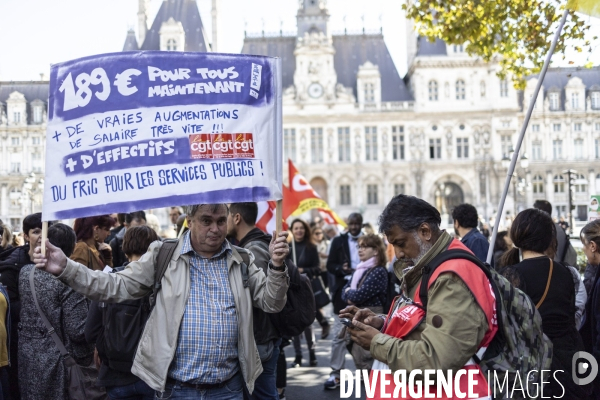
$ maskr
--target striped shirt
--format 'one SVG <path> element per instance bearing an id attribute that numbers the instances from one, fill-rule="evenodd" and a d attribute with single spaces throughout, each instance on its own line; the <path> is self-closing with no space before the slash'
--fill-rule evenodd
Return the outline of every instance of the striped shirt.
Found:
<path id="1" fill-rule="evenodd" d="M 184 382 L 212 384 L 227 381 L 239 370 L 238 359 L 238 323 L 234 298 L 229 284 L 227 262 L 227 258 L 232 252 L 229 242 L 225 241 L 220 251 L 211 258 L 205 258 L 196 253 L 191 246 L 190 233 L 186 232 L 180 254 L 190 254 L 190 291 L 180 327 L 176 352 L 169 371 L 169 377 Z"/>

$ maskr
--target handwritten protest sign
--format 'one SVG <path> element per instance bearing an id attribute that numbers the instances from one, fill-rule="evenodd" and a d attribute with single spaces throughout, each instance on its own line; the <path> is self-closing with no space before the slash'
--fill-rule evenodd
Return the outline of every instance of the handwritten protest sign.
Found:
<path id="1" fill-rule="evenodd" d="M 281 80 L 279 59 L 258 56 L 171 52 L 124 52 L 89 57 L 54 65 L 51 70 L 48 126 L 46 142 L 46 173 L 43 209 L 44 219 L 62 219 L 167 206 L 206 203 L 275 200 L 282 198 Z"/>

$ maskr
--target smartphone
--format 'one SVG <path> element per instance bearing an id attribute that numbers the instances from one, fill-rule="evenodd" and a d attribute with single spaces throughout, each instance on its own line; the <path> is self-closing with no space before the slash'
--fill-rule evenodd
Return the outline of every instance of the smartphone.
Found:
<path id="1" fill-rule="evenodd" d="M 346 318 L 343 318 L 339 321 L 341 321 L 341 323 L 350 328 L 352 328 L 354 327 L 351 320 Z"/>

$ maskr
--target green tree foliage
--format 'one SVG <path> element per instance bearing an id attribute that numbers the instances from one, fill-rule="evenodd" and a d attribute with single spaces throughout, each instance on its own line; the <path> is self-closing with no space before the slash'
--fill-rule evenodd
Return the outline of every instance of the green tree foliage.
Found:
<path id="1" fill-rule="evenodd" d="M 404 7 L 407 17 L 414 20 L 417 33 L 432 41 L 439 38 L 450 44 L 465 44 L 465 51 L 472 56 L 479 56 L 485 61 L 498 60 L 500 67 L 498 76 L 502 79 L 510 75 L 516 88 L 523 89 L 525 85 L 525 77 L 540 71 L 566 4 L 566 0 L 408 0 Z M 585 39 L 585 33 L 590 28 L 583 18 L 571 12 L 564 27 L 554 53 L 563 54 L 568 46 L 574 46 L 578 52 L 591 51 L 590 41 Z"/>

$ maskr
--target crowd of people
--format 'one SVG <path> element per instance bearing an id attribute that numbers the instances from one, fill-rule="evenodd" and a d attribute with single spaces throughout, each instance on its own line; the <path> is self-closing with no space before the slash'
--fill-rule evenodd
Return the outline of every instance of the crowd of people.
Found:
<path id="1" fill-rule="evenodd" d="M 284 400 L 288 369 L 317 367 L 315 327 L 321 326 L 320 340 L 330 339 L 329 376 L 323 377 L 324 389 L 338 389 L 348 353 L 358 370 L 474 370 L 485 380 L 484 372 L 495 359 L 486 348 L 496 348 L 506 326 L 497 324 L 506 311 L 498 307 L 496 287 L 503 282 L 520 290 L 531 304 L 530 321 L 523 322 L 537 339 L 529 345 L 547 352 L 547 367 L 555 373 L 544 388 L 544 395 L 576 399 L 600 398 L 600 379 L 584 386 L 573 383 L 573 355 L 584 350 L 600 360 L 600 272 L 600 219 L 589 223 L 581 231 L 580 237 L 588 263 L 583 280 L 564 224 L 551 220 L 552 204 L 540 200 L 516 216 L 509 231 L 498 232 L 494 243 L 490 244 L 475 207 L 464 203 L 452 210 L 453 232 L 441 229 L 441 216 L 436 208 L 414 196 L 398 195 L 385 207 L 378 221 L 379 234 L 356 212 L 346 217 L 347 228 L 325 223 L 316 213 L 311 220 L 293 219 L 287 231 L 274 236 L 257 228 L 257 203 L 241 203 L 171 207 L 169 216 L 176 238 L 161 238 L 145 211 L 75 219 L 73 226 L 49 222 L 45 255 L 41 254 L 42 216 L 39 212 L 23 218 L 22 234 L 25 244 L 16 242 L 10 226 L 0 224 L 0 400 L 71 399 L 70 368 L 58 342 L 98 389 L 98 398 L 118 399 L 191 398 Z M 473 389 L 484 398 L 489 395 L 486 383 Z M 484 265 L 491 244 L 493 256 L 490 266 Z M 286 348 L 295 355 L 291 365 L 286 360 Z M 300 315 L 310 316 L 302 326 Z"/>

